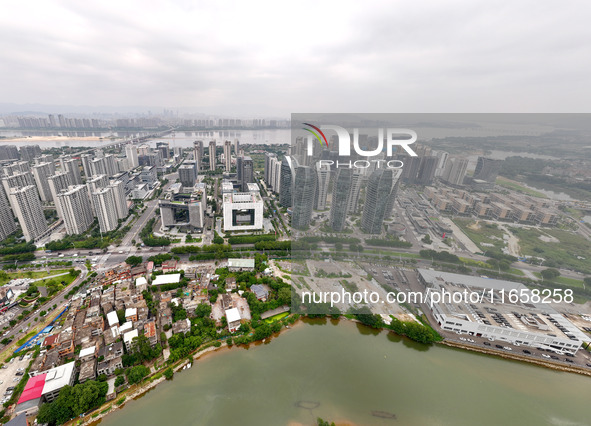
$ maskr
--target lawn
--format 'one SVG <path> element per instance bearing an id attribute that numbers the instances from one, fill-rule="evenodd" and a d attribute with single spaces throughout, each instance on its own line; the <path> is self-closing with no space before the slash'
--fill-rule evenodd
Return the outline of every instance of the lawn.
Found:
<path id="1" fill-rule="evenodd" d="M 583 288 L 584 284 L 582 280 L 579 280 L 571 278 L 559 276 L 551 281 L 555 281 L 554 282 L 570 286 L 571 287 L 576 287 Z M 538 272 L 534 272 L 534 275 L 541 279 L 542 277 L 540 273 Z"/>
<path id="2" fill-rule="evenodd" d="M 556 229 L 546 229 L 542 232 L 534 228 L 512 228 L 512 232 L 520 239 L 519 243 L 522 255 L 529 255 L 544 258 L 550 264 L 544 263 L 545 266 L 552 267 L 561 267 L 576 270 L 587 274 L 591 273 L 591 242 L 579 235 L 562 230 Z M 549 235 L 558 239 L 561 242 L 545 242 L 539 238 L 542 235 Z"/>
<path id="3" fill-rule="evenodd" d="M 266 319 L 265 320 L 266 323 L 270 323 L 269 324 L 282 319 L 283 318 L 287 317 L 289 314 L 289 312 L 283 312 L 285 313 L 278 314 L 274 316 L 270 317 Z"/>
<path id="4" fill-rule="evenodd" d="M 5 284 L 13 279 L 24 278 L 28 278 L 37 279 L 51 276 L 69 272 L 69 269 L 58 269 L 54 270 L 50 270 L 48 274 L 46 270 L 40 271 L 25 271 L 25 270 L 13 272 L 8 273 L 4 271 L 0 271 L 0 286 Z M 73 281 L 71 276 L 62 276 L 60 280 L 64 280 L 68 284 Z"/>
<path id="5" fill-rule="evenodd" d="M 495 248 L 500 249 L 504 248 L 505 244 L 503 240 L 503 236 L 504 232 L 498 228 L 495 224 L 492 224 L 481 221 L 478 222 L 478 226 L 476 226 L 476 221 L 469 219 L 454 218 L 453 221 L 483 252 L 492 248 L 481 244 L 492 244 Z"/>

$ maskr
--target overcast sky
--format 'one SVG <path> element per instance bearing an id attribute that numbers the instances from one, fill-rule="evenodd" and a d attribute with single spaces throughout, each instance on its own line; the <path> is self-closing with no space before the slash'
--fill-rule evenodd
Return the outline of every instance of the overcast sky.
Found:
<path id="1" fill-rule="evenodd" d="M 287 116 L 292 112 L 589 112 L 591 60 L 589 19 L 591 8 L 587 2 L 493 1 L 395 1 L 385 2 L 361 1 L 236 1 L 97 1 L 4 1 L 0 13 L 0 103 L 35 103 L 57 105 L 193 107 L 195 111 L 219 114 Z"/>

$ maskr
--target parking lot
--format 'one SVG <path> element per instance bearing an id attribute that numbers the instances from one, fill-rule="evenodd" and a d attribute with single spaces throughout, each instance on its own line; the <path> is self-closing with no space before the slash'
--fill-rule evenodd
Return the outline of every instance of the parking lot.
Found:
<path id="1" fill-rule="evenodd" d="M 16 387 L 20 380 L 26 377 L 24 374 L 25 370 L 30 362 L 30 352 L 22 360 L 18 357 L 13 358 L 11 362 L 6 363 L 0 370 L 0 399 L 4 402 L 11 396 L 7 393 L 7 389 L 11 387 Z M 21 376 L 17 374 L 22 373 Z"/>

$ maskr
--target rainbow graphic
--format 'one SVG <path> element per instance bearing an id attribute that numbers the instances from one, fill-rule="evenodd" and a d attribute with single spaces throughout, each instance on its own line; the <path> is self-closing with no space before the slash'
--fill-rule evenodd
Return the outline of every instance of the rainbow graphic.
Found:
<path id="1" fill-rule="evenodd" d="M 327 139 L 323 132 L 317 127 L 311 124 L 307 123 L 303 123 L 303 124 L 312 128 L 313 130 L 306 128 L 301 128 L 313 134 L 322 146 L 322 141 L 323 139 L 327 147 L 329 146 L 327 140 Z M 322 137 L 322 138 L 317 134 L 319 133 Z"/>

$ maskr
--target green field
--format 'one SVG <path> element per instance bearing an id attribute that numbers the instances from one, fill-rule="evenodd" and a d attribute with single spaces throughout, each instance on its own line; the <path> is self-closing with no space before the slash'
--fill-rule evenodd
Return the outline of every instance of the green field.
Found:
<path id="1" fill-rule="evenodd" d="M 491 247 L 481 245 L 482 243 L 495 245 L 493 247 L 500 250 L 506 246 L 503 240 L 502 240 L 504 232 L 497 227 L 496 225 L 487 223 L 482 221 L 478 221 L 479 228 L 475 226 L 477 221 L 470 219 L 454 218 L 453 221 L 480 249 L 484 252 L 491 249 Z"/>
<path id="2" fill-rule="evenodd" d="M 577 270 L 587 274 L 591 273 L 591 242 L 579 235 L 562 230 L 556 229 L 547 229 L 542 232 L 534 228 L 512 228 L 512 232 L 518 237 L 522 255 L 529 255 L 543 258 L 547 260 L 542 266 L 555 267 L 562 267 Z M 546 234 L 556 238 L 561 242 L 545 242 L 538 237 Z M 576 258 L 581 256 L 583 259 Z"/>
<path id="3" fill-rule="evenodd" d="M 570 286 L 571 287 L 577 287 L 581 288 L 585 287 L 583 281 L 571 278 L 569 278 L 560 276 L 552 280 L 554 282 Z M 534 275 L 541 279 L 543 278 L 539 272 L 534 272 Z"/>
<path id="4" fill-rule="evenodd" d="M 289 314 L 289 312 L 283 312 L 285 313 L 278 314 L 264 320 L 267 323 L 272 323 L 279 320 L 284 318 L 288 316 Z"/>
<path id="5" fill-rule="evenodd" d="M 48 274 L 46 270 L 42 271 L 18 271 L 9 273 L 4 271 L 0 271 L 0 285 L 3 285 L 7 283 L 12 279 L 25 278 L 37 279 L 51 276 L 69 272 L 69 269 L 58 269 L 54 270 L 50 270 Z M 60 280 L 64 280 L 68 284 L 73 281 L 71 276 L 62 276 Z M 40 283 L 43 281 L 39 281 L 39 285 Z"/>
<path id="6" fill-rule="evenodd" d="M 542 198 L 548 198 L 546 195 L 540 192 L 522 185 L 517 182 L 502 177 L 498 177 L 495 183 L 500 186 L 519 192 L 535 197 Z"/>

